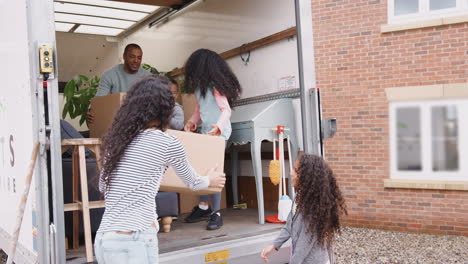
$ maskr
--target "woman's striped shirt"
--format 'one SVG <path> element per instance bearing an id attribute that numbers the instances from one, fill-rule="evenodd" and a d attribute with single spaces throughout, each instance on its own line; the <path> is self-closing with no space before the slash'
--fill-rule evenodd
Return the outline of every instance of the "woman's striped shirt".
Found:
<path id="1" fill-rule="evenodd" d="M 119 231 L 141 231 L 147 229 L 152 223 L 157 223 L 157 219 L 155 198 L 158 192 L 163 175 L 169 165 L 173 167 L 176 173 L 188 188 L 195 190 L 206 189 L 209 185 L 209 178 L 198 175 L 188 162 L 184 148 L 177 138 L 159 130 L 148 129 L 139 133 L 127 147 L 121 159 L 112 173 L 109 187 L 100 176 L 99 188 L 105 197 L 105 211 L 98 232 Z"/>

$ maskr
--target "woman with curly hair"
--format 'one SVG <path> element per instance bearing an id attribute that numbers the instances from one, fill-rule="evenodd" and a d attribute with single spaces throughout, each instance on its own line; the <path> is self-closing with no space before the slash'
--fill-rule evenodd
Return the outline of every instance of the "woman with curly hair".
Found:
<path id="1" fill-rule="evenodd" d="M 169 125 L 175 101 L 170 86 L 169 80 L 163 77 L 149 76 L 139 81 L 131 87 L 117 113 L 110 129 L 104 139 L 102 147 L 103 159 L 103 165 L 99 179 L 99 188 L 105 198 L 105 211 L 95 239 L 95 250 L 98 263 L 110 264 L 123 263 L 158 263 L 158 242 L 157 238 L 158 226 L 155 199 L 164 173 L 169 165 L 173 167 L 177 174 L 188 187 L 193 190 L 198 190 L 210 187 L 223 187 L 225 182 L 224 174 L 211 170 L 206 177 L 198 175 L 188 162 L 185 150 L 177 138 L 164 132 Z"/>
<path id="2" fill-rule="evenodd" d="M 294 169 L 291 173 L 291 179 L 296 191 L 295 203 L 290 213 L 286 224 L 281 231 L 279 236 L 273 242 L 273 244 L 263 249 L 261 256 L 264 261 L 268 263 L 268 256 L 279 249 L 287 240 L 291 238 L 291 258 L 289 264 L 310 263 L 333 263 L 332 245 L 335 235 L 340 232 L 340 216 L 342 213 L 347 214 L 345 203 L 332 170 L 321 157 L 314 155 L 304 154 L 295 161 Z"/>
<path id="3" fill-rule="evenodd" d="M 221 136 L 228 140 L 232 132 L 230 120 L 231 114 L 231 110 L 230 106 L 239 96 L 241 89 L 239 82 L 237 78 L 222 57 L 210 50 L 204 49 L 200 49 L 191 54 L 185 65 L 185 80 L 187 93 L 195 93 L 198 102 L 193 115 L 183 129 L 188 132 L 197 130 L 197 123 L 201 120 L 201 133 L 216 136 Z M 199 205 L 194 207 L 191 214 L 185 218 L 185 222 L 192 223 L 197 222 L 210 218 L 206 230 L 215 230 L 220 228 L 223 224 L 222 218 L 220 212 L 221 193 L 211 194 L 212 209 L 208 207 L 209 195 L 200 196 L 200 200 Z"/>

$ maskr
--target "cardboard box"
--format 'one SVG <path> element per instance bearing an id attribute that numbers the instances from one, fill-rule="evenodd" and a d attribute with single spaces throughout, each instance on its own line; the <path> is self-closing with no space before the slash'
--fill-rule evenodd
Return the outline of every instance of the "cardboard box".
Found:
<path id="1" fill-rule="evenodd" d="M 114 93 L 109 95 L 103 96 L 98 96 L 91 99 L 91 112 L 94 116 L 94 122 L 89 125 L 90 133 L 90 138 L 102 138 L 110 127 L 113 121 L 115 115 L 120 106 L 121 103 L 125 96 L 125 93 Z"/>
<path id="2" fill-rule="evenodd" d="M 193 94 L 182 94 L 181 97 L 182 104 L 184 112 L 184 123 L 186 123 L 191 117 L 195 110 L 195 109 L 197 102 L 196 96 Z"/>
<path id="3" fill-rule="evenodd" d="M 217 137 L 193 133 L 171 130 L 167 130 L 168 133 L 177 137 L 185 148 L 189 162 L 195 170 L 197 172 L 201 175 L 206 175 L 209 170 L 217 165 L 217 171 L 223 172 L 224 166 L 225 139 L 222 137 Z M 205 194 L 218 193 L 223 190 L 220 188 L 211 188 L 194 192 L 188 189 L 182 181 L 176 174 L 172 167 L 169 167 L 164 176 L 160 186 L 160 191 L 183 192 L 189 192 L 192 194 Z"/>
<path id="4" fill-rule="evenodd" d="M 204 175 L 209 169 L 218 164 L 218 168 L 217 171 L 224 171 L 225 140 L 221 137 L 216 137 L 192 133 L 171 130 L 167 130 L 169 134 L 176 135 L 184 146 L 188 156 L 189 161 L 194 169 L 200 174 Z M 179 211 L 181 214 L 186 213 L 190 213 L 193 207 L 199 204 L 199 195 L 220 192 L 222 189 L 216 188 L 212 188 L 205 190 L 194 192 L 188 189 L 182 182 L 170 166 L 168 170 L 165 174 L 159 190 L 179 192 L 180 203 L 179 204 Z M 224 209 L 227 205 L 226 198 L 226 189 L 222 190 L 220 209 Z"/>
<path id="5" fill-rule="evenodd" d="M 102 138 L 105 134 L 112 123 L 114 117 L 120 105 L 122 100 L 124 99 L 125 93 L 115 93 L 108 95 L 95 97 L 91 99 L 91 111 L 95 118 L 96 122 L 89 125 L 90 133 L 90 137 L 97 138 Z M 195 109 L 197 101 L 195 94 L 183 94 L 179 97 L 181 98 L 182 105 L 184 112 L 184 123 L 188 121 L 192 115 Z"/>

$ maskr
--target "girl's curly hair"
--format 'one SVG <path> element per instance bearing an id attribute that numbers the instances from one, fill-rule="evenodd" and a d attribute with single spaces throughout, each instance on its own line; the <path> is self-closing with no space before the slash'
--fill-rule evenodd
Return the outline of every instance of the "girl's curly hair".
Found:
<path id="1" fill-rule="evenodd" d="M 239 81 L 223 58 L 215 52 L 207 49 L 200 49 L 191 54 L 185 64 L 185 77 L 186 91 L 193 94 L 196 90 L 200 91 L 203 98 L 209 90 L 214 87 L 223 95 L 226 96 L 230 105 L 238 98 L 241 92 L 241 87 Z"/>
<path id="2" fill-rule="evenodd" d="M 296 194 L 297 212 L 301 214 L 305 223 L 308 223 L 307 230 L 312 236 L 317 238 L 319 246 L 323 248 L 332 246 L 334 235 L 340 232 L 340 216 L 342 213 L 347 214 L 347 212 L 344 199 L 338 186 L 332 170 L 322 158 L 318 156 L 309 154 L 303 154 L 298 160 L 300 165 L 296 168 L 297 178 Z"/>
<path id="3" fill-rule="evenodd" d="M 145 129 L 152 127 L 159 129 L 163 131 L 168 127 L 174 107 L 175 101 L 173 94 L 170 88 L 170 81 L 164 77 L 154 75 L 143 78 L 132 86 L 127 93 L 114 119 L 111 127 L 103 139 L 103 143 L 101 147 L 101 153 L 103 153 L 103 166 L 101 176 L 108 187 L 111 180 L 112 171 L 116 168 L 124 153 L 126 148 L 132 141 L 138 133 Z"/>

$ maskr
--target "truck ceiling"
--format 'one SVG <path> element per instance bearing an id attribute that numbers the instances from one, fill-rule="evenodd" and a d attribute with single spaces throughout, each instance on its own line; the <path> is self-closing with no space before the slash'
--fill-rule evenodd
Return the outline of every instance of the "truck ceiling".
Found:
<path id="1" fill-rule="evenodd" d="M 146 19 L 154 15 L 163 6 L 176 6 L 183 3 L 183 0 L 144 0 L 122 1 L 92 0 L 55 0 L 54 5 L 55 23 L 56 31 L 64 32 L 116 36 L 137 25 Z"/>

